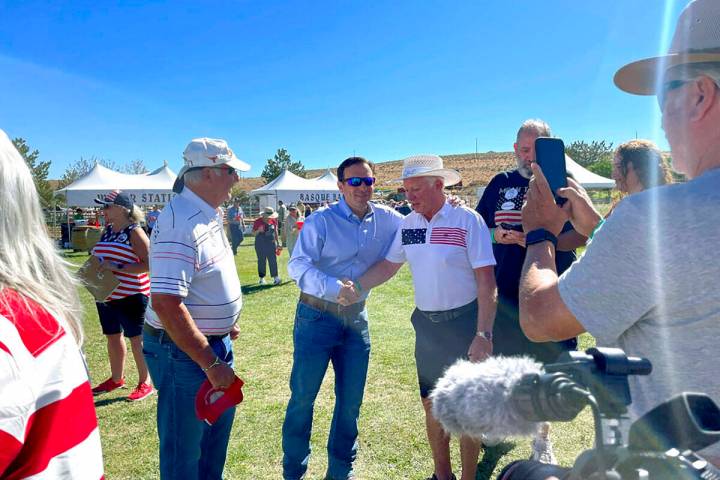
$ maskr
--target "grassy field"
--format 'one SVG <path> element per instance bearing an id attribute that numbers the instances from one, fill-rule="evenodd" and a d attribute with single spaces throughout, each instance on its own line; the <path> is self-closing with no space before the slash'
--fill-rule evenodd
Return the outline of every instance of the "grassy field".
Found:
<path id="1" fill-rule="evenodd" d="M 235 343 L 236 371 L 245 382 L 245 400 L 238 408 L 229 449 L 225 477 L 230 479 L 281 479 L 281 426 L 289 393 L 288 382 L 292 360 L 292 328 L 298 289 L 286 276 L 287 251 L 280 258 L 282 285 L 274 287 L 257 285 L 255 252 L 250 238 L 240 248 L 236 260 L 244 294 L 244 305 L 241 320 L 241 338 Z M 432 471 L 432 463 L 425 435 L 424 420 L 416 382 L 413 353 L 414 334 L 409 319 L 413 307 L 412 284 L 408 269 L 404 266 L 394 279 L 374 291 L 369 301 L 370 327 L 373 345 L 365 397 L 360 419 L 360 445 L 356 469 L 359 479 L 425 479 Z M 121 390 L 95 398 L 100 425 L 107 479 L 158 479 L 158 445 L 155 424 L 156 396 L 134 404 L 124 400 L 130 390 Z M 312 441 L 313 453 L 307 479 L 322 479 L 326 468 L 325 446 L 334 400 L 331 367 L 316 403 Z M 552 434 L 560 463 L 568 466 L 581 451 L 591 446 L 593 438 L 591 416 L 586 409 L 573 423 L 554 424 Z M 86 353 L 94 385 L 110 376 L 107 355 L 94 304 L 89 294 L 83 289 L 81 294 L 85 309 Z M 530 452 L 530 439 L 522 439 L 502 444 L 481 455 L 480 478 L 493 478 L 505 464 L 513 460 L 527 457 Z M 132 359 L 125 368 L 129 386 L 138 382 Z M 87 258 L 84 254 L 69 254 L 68 259 L 79 265 Z M 457 444 L 453 442 L 454 464 L 459 467 Z M 593 340 L 585 335 L 581 343 L 585 349 Z"/>

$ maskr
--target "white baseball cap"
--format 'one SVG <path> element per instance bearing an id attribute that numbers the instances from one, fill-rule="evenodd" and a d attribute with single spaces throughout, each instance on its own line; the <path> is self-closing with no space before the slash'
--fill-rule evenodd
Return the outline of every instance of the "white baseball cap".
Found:
<path id="1" fill-rule="evenodd" d="M 680 65 L 711 62 L 720 62 L 720 0 L 694 0 L 687 5 L 679 17 L 671 44 L 667 55 L 649 58 L 634 62 L 624 66 L 616 72 L 614 79 L 615 84 L 621 89 L 627 92 L 642 95 L 651 95 L 657 93 L 662 75 L 670 68 Z"/>
<path id="2" fill-rule="evenodd" d="M 208 138 L 201 138 L 193 139 L 187 146 L 183 153 L 184 165 L 178 174 L 177 178 L 173 186 L 173 191 L 178 193 L 184 188 L 184 182 L 183 175 L 192 169 L 208 167 L 215 167 L 225 164 L 239 171 L 247 171 L 251 169 L 250 165 L 236 157 L 234 153 L 229 147 L 225 140 Z"/>
<path id="3" fill-rule="evenodd" d="M 409 157 L 403 160 L 403 164 L 402 177 L 393 181 L 401 181 L 411 178 L 433 176 L 443 178 L 445 186 L 451 186 L 461 182 L 461 177 L 458 171 L 451 169 L 445 169 L 443 165 L 443 160 L 440 156 L 429 154 L 423 154 Z"/>

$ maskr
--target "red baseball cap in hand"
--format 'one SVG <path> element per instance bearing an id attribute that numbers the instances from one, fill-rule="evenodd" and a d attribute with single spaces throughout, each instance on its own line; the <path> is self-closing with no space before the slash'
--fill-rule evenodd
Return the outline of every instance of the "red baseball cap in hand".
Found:
<path id="1" fill-rule="evenodd" d="M 196 410 L 196 416 L 210 425 L 216 422 L 223 413 L 228 409 L 242 402 L 243 398 L 242 387 L 244 384 L 243 380 L 236 376 L 234 381 L 228 388 L 214 388 L 209 380 L 205 380 L 198 391 L 195 404 Z"/>

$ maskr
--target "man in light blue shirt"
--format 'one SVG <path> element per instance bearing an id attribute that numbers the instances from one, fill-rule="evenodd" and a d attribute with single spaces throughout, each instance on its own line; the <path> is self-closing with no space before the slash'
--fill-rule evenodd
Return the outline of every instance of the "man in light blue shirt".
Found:
<path id="1" fill-rule="evenodd" d="M 391 208 L 371 203 L 374 186 L 374 164 L 361 157 L 352 157 L 343 161 L 338 168 L 338 186 L 343 196 L 339 202 L 318 210 L 306 219 L 288 265 L 289 276 L 299 285 L 301 293 L 296 312 L 294 331 L 294 361 L 290 381 L 291 394 L 282 431 L 283 459 L 283 477 L 287 480 L 304 479 L 310 455 L 310 438 L 314 403 L 329 363 L 334 364 L 336 401 L 327 445 L 328 465 L 326 480 L 354 479 L 352 466 L 357 450 L 357 423 L 365 386 L 370 350 L 370 342 L 365 304 L 366 292 L 362 291 L 361 301 L 346 307 L 338 303 L 338 295 L 344 282 L 356 280 L 372 265 L 385 257 L 403 217 Z"/>

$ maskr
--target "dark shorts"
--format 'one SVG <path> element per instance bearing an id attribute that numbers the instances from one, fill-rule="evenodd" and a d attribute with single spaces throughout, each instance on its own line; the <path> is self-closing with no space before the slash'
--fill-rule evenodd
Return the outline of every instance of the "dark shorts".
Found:
<path id="1" fill-rule="evenodd" d="M 577 349 L 577 339 L 575 338 L 559 342 L 545 342 L 539 343 L 533 342 L 526 337 L 519 324 L 519 307 L 516 301 L 500 296 L 498 300 L 496 317 L 493 330 L 493 355 L 513 356 L 528 355 L 533 357 L 540 363 L 553 363 L 562 352 Z"/>
<path id="2" fill-rule="evenodd" d="M 145 314 L 148 303 L 148 296 L 141 294 L 137 294 L 124 298 L 103 303 L 96 303 L 103 334 L 108 335 L 123 333 L 125 337 L 131 338 L 141 334 L 144 322 Z"/>
<path id="3" fill-rule="evenodd" d="M 411 321 L 416 333 L 415 353 L 416 365 L 421 397 L 427 398 L 438 380 L 443 374 L 445 370 L 459 359 L 467 359 L 467 352 L 475 336 L 477 324 L 477 303 L 475 300 L 467 305 L 445 312 L 425 312 L 415 309 L 411 317 Z"/>
<path id="4" fill-rule="evenodd" d="M 525 460 L 521 460 L 510 463 L 506 466 L 497 477 L 497 480 L 545 480 L 550 476 L 554 476 L 562 480 L 568 477 L 571 469 L 554 465 L 545 464 L 535 461 Z"/>

